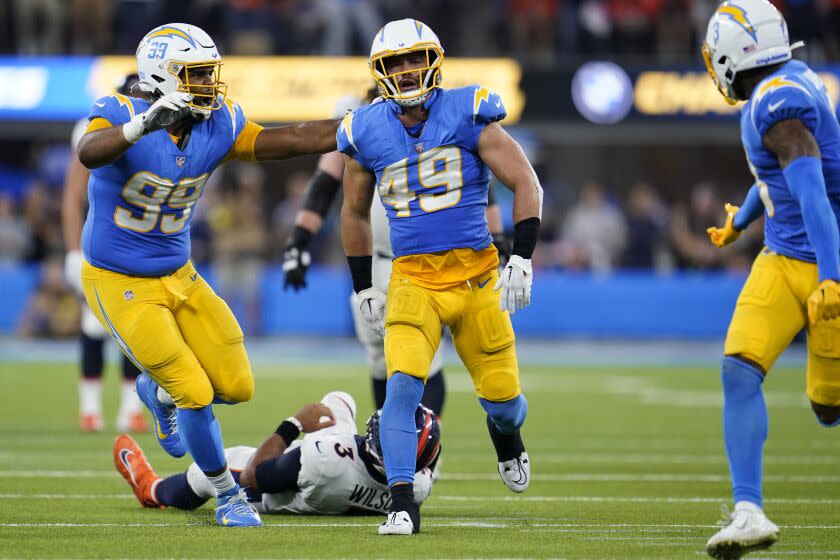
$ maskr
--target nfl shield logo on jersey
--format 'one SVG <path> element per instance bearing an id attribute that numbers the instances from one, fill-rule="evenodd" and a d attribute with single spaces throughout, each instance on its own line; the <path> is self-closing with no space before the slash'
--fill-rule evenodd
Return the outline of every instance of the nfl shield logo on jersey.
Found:
<path id="1" fill-rule="evenodd" d="M 124 296 L 126 300 L 131 300 L 134 298 L 134 294 L 133 291 L 129 290 L 128 290 L 124 292 Z"/>
<path id="2" fill-rule="evenodd" d="M 179 167 L 183 167 L 186 163 L 186 156 L 176 156 L 176 165 Z"/>

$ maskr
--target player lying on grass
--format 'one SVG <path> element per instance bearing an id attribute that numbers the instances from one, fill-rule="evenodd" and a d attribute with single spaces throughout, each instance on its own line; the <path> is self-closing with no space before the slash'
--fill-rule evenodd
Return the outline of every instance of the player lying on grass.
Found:
<path id="1" fill-rule="evenodd" d="M 740 208 L 728 205 L 725 226 L 708 230 L 713 243 L 721 247 L 733 242 L 754 219 L 765 215 L 765 248 L 756 259 L 740 295 L 727 334 L 722 369 L 724 438 L 729 462 L 735 506 L 724 527 L 708 541 L 707 552 L 715 558 L 738 558 L 748 551 L 766 548 L 778 539 L 779 528 L 763 514 L 762 473 L 763 446 L 768 434 L 768 417 L 762 389 L 763 380 L 780 354 L 803 328 L 808 328 L 808 351 L 806 392 L 818 421 L 827 427 L 840 425 L 840 303 L 840 129 L 824 84 L 806 64 L 792 59 L 786 24 L 779 11 L 765 0 L 738 0 L 722 4 L 710 20 L 703 52 L 710 73 L 722 94 L 731 102 L 746 101 L 741 113 L 741 137 L 755 183 Z"/>
<path id="2" fill-rule="evenodd" d="M 235 479 L 244 487 L 250 503 L 261 513 L 325 514 L 344 514 L 358 512 L 386 513 L 391 506 L 391 494 L 386 482 L 379 441 L 380 411 L 375 412 L 368 421 L 366 437 L 356 435 L 356 403 L 348 393 L 331 391 L 318 403 L 307 404 L 296 415 L 281 423 L 277 430 L 259 447 L 232 447 L 224 451 Z M 164 478 L 156 475 L 136 442 L 129 435 L 119 435 L 114 444 L 114 461 L 117 469 L 131 487 L 143 507 L 172 507 L 189 510 L 197 508 L 215 496 L 213 488 L 195 462 L 185 472 Z M 429 409 L 419 406 L 415 415 L 416 430 L 418 435 L 417 466 L 414 489 L 416 499 L 419 504 L 430 495 L 433 480 L 432 469 L 439 455 L 440 429 L 437 421 Z M 300 431 L 308 434 L 301 440 L 295 441 Z"/>

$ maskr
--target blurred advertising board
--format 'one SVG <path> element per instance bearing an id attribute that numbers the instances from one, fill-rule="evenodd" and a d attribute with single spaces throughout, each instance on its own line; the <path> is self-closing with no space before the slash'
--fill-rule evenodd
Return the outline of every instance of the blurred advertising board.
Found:
<path id="1" fill-rule="evenodd" d="M 364 57 L 238 57 L 226 57 L 221 76 L 228 85 L 228 95 L 241 105 L 250 119 L 261 122 L 288 122 L 332 117 L 337 101 L 348 95 L 362 97 L 373 83 Z M 122 75 L 135 71 L 135 59 L 129 56 L 105 56 L 101 57 L 0 57 L 0 120 L 70 120 L 84 117 L 94 99 L 111 92 Z M 524 106 L 524 97 L 519 88 L 521 69 L 512 59 L 467 59 L 447 58 L 442 69 L 446 87 L 458 87 L 478 83 L 486 85 L 501 95 L 507 109 L 509 123 L 518 122 Z"/>

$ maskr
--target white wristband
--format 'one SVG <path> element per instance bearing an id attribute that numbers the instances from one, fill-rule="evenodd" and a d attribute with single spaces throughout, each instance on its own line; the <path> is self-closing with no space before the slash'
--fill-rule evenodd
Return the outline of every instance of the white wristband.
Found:
<path id="1" fill-rule="evenodd" d="M 295 425 L 300 432 L 304 432 L 303 427 L 300 421 L 294 416 L 291 416 L 285 420 Z"/>
<path id="2" fill-rule="evenodd" d="M 144 120 L 143 113 L 134 117 L 122 126 L 122 131 L 125 138 L 129 143 L 134 144 L 142 138 L 144 131 Z"/>

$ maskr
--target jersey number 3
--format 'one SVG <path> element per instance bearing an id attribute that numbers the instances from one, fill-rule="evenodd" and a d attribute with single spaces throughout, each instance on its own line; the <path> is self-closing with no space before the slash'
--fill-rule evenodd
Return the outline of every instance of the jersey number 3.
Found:
<path id="1" fill-rule="evenodd" d="M 134 207 L 140 207 L 141 211 L 120 206 L 115 207 L 114 221 L 117 225 L 130 230 L 144 233 L 152 231 L 158 224 L 162 233 L 173 234 L 182 230 L 190 215 L 193 207 L 201 195 L 209 174 L 204 174 L 198 177 L 182 179 L 176 184 L 151 172 L 144 171 L 135 174 L 127 182 L 122 192 L 123 199 Z M 166 205 L 169 210 L 163 210 Z"/>
<path id="2" fill-rule="evenodd" d="M 421 188 L 430 189 L 443 186 L 447 190 L 439 194 L 417 194 L 409 187 L 408 158 L 390 165 L 383 170 L 378 189 L 382 203 L 394 207 L 397 217 L 407 217 L 411 215 L 410 202 L 418 198 L 421 210 L 428 213 L 455 206 L 461 200 L 461 190 L 463 183 L 461 150 L 456 146 L 442 146 L 424 153 L 417 160 L 417 175 Z"/>

